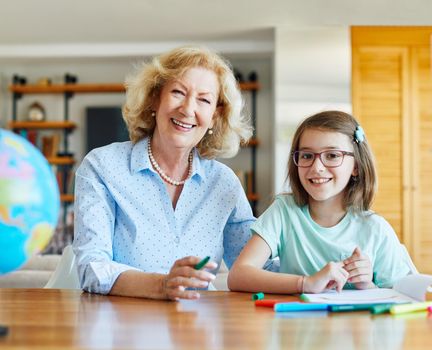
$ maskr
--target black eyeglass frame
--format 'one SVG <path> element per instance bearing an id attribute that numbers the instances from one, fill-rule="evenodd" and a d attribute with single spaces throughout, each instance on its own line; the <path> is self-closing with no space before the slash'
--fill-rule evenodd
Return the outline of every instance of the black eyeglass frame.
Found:
<path id="1" fill-rule="evenodd" d="M 327 168 L 333 168 L 340 167 L 343 163 L 345 156 L 350 156 L 354 157 L 354 153 L 352 152 L 345 151 L 341 150 L 326 150 L 321 152 L 303 151 L 297 151 L 291 152 L 293 158 L 294 164 L 298 167 L 303 168 L 307 168 L 312 167 L 317 157 L 318 156 L 322 164 Z M 330 166 L 325 164 L 327 162 L 323 161 L 322 154 L 326 153 L 330 153 L 328 152 L 340 152 L 342 155 L 342 159 L 339 165 Z M 310 165 L 306 166 L 302 166 L 298 164 L 298 160 L 300 152 L 302 152 L 309 153 L 314 155 L 314 157 L 312 160 Z"/>

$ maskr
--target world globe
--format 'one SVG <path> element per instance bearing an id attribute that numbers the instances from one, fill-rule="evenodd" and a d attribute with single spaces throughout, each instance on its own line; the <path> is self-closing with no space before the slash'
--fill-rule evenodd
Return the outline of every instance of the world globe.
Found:
<path id="1" fill-rule="evenodd" d="M 60 204 L 58 186 L 54 175 L 47 161 L 39 151 L 25 139 L 7 130 L 0 129 L 0 275 L 14 270 L 20 267 L 33 255 L 43 250 L 52 236 L 58 220 Z"/>

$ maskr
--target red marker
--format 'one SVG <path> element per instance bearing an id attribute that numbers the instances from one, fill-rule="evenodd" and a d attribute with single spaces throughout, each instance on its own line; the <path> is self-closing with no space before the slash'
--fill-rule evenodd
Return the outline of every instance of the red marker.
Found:
<path id="1" fill-rule="evenodd" d="M 261 300 L 256 300 L 255 302 L 255 306 L 268 307 L 273 308 L 276 303 L 279 303 L 283 301 L 277 300 L 263 299 Z"/>

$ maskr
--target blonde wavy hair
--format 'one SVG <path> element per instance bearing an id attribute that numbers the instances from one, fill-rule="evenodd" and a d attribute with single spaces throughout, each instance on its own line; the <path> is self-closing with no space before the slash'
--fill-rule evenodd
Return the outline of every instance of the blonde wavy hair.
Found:
<path id="1" fill-rule="evenodd" d="M 252 135 L 252 130 L 249 117 L 243 114 L 243 99 L 233 72 L 229 63 L 220 56 L 206 48 L 200 47 L 180 47 L 159 56 L 153 58 L 151 62 L 145 62 L 139 68 L 136 74 L 128 77 L 125 82 L 126 90 L 126 102 L 123 108 L 123 117 L 127 125 L 131 142 L 136 143 L 142 139 L 153 134 L 156 124 L 152 113 L 154 104 L 159 97 L 163 86 L 169 81 L 179 78 L 190 68 L 201 67 L 212 71 L 216 74 L 220 87 L 217 108 L 214 117 L 213 134 L 206 133 L 196 147 L 201 156 L 208 159 L 212 159 L 217 157 L 228 158 L 236 155 L 241 144 L 246 143 Z"/>

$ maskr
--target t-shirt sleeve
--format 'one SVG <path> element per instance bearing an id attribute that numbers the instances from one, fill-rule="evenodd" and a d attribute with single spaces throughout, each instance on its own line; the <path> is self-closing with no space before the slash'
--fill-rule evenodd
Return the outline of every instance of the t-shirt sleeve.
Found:
<path id="1" fill-rule="evenodd" d="M 279 256 L 281 240 L 280 238 L 283 230 L 284 224 L 284 205 L 282 199 L 277 198 L 270 206 L 257 220 L 251 227 L 252 233 L 257 234 L 267 243 L 271 250 L 271 260 Z"/>
<path id="2" fill-rule="evenodd" d="M 390 224 L 385 219 L 381 218 L 380 227 L 380 234 L 382 238 L 379 245 L 376 248 L 376 256 L 374 266 L 374 281 L 377 286 L 383 288 L 391 288 L 395 282 L 409 274 L 416 272 L 416 269 L 405 247 L 400 243 L 396 234 Z"/>

